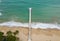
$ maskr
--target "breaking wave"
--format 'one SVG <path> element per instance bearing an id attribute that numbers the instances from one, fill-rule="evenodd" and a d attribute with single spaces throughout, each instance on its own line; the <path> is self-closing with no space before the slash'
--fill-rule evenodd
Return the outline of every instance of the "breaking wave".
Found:
<path id="1" fill-rule="evenodd" d="M 32 22 L 31 27 L 34 28 L 40 28 L 44 29 L 49 28 L 55 28 L 60 29 L 60 24 L 58 24 L 46 23 L 34 22 Z M 30 26 L 28 24 L 30 23 L 25 23 L 12 21 L 8 21 L 10 22 L 6 22 L 0 23 L 0 26 L 7 26 L 11 27 L 15 26 L 28 27 Z"/>

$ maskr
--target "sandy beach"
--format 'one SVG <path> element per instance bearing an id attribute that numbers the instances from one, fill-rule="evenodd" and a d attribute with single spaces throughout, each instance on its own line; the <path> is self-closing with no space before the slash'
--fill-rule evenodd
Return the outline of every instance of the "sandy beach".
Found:
<path id="1" fill-rule="evenodd" d="M 60 30 L 56 29 L 42 29 L 38 28 L 36 29 L 32 29 L 31 32 L 31 37 L 32 41 L 60 41 Z M 20 33 L 16 36 L 19 37 L 20 40 L 23 41 L 27 41 L 28 39 L 28 28 L 26 27 L 10 27 L 4 26 L 0 26 L 0 31 L 4 32 L 4 34 L 5 36 L 7 31 L 11 31 L 14 32 L 16 30 L 20 31 L 18 32 Z"/>

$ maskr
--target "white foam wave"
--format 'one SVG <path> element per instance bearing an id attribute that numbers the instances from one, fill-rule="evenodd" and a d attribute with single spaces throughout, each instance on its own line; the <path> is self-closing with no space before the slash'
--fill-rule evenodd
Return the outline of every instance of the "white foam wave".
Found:
<path id="1" fill-rule="evenodd" d="M 55 24 L 49 23 L 51 24 L 47 23 L 41 23 L 37 22 L 36 24 L 34 21 L 31 25 L 32 28 L 40 28 L 44 29 L 49 28 L 55 28 L 60 29 L 60 24 Z M 17 26 L 28 27 L 29 26 L 28 23 L 24 23 L 18 22 L 10 21 L 8 22 L 0 23 L 0 26 L 10 26 L 8 27 Z"/>
<path id="2" fill-rule="evenodd" d="M 0 13 L 0 17 L 2 15 L 1 11 Z"/>
<path id="3" fill-rule="evenodd" d="M 28 27 L 28 23 L 24 23 L 18 22 L 10 21 L 8 22 L 0 23 L 0 26 L 10 26 L 8 27 L 17 26 Z"/>

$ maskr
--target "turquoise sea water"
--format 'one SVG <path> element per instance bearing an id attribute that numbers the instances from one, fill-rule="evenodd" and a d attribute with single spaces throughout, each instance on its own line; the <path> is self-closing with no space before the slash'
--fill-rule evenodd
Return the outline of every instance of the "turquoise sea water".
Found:
<path id="1" fill-rule="evenodd" d="M 29 19 L 28 14 L 28 8 L 31 7 L 32 9 L 32 21 L 35 22 L 52 22 L 56 21 L 59 22 L 60 20 L 60 0 L 1 0 L 0 5 L 0 13 L 2 13 L 2 15 L 0 17 L 0 22 L 13 20 L 23 22 L 28 22 L 28 17 Z"/>

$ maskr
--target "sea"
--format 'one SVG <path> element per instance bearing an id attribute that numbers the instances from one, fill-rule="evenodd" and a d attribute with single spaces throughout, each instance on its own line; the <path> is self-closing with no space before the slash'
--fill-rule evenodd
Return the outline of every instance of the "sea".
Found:
<path id="1" fill-rule="evenodd" d="M 46 24 L 44 23 L 49 24 L 54 24 L 54 25 L 58 24 L 59 26 L 60 27 L 59 23 L 60 25 L 60 0 L 0 0 L 0 24 L 3 23 L 1 24 L 5 23 L 9 24 L 8 23 L 10 24 L 8 25 L 13 24 L 17 22 L 24 23 L 28 23 L 29 21 L 29 8 L 32 8 L 32 22 L 34 23 L 33 26 L 35 24 L 36 25 L 36 22 L 38 24 L 42 23 L 40 24 Z M 45 26 L 46 25 L 42 26 L 45 27 Z M 39 26 L 40 28 L 40 25 Z M 35 27 L 36 27 L 37 26 L 35 26 Z"/>

